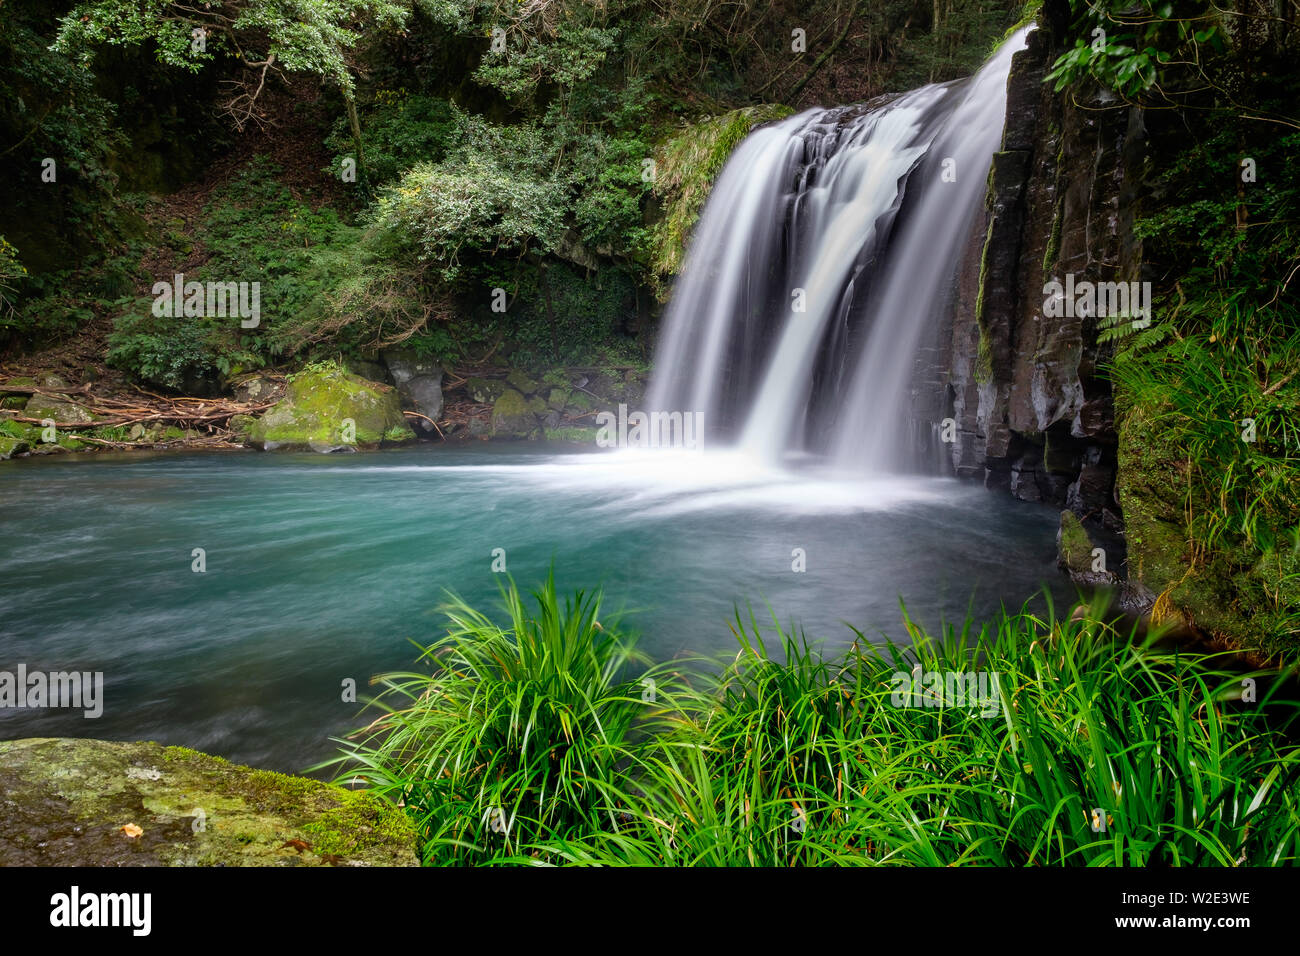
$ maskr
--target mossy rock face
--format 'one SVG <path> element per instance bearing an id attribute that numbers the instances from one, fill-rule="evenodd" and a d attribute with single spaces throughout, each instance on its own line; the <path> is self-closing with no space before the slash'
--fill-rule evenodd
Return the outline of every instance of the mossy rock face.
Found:
<path id="1" fill-rule="evenodd" d="M 1060 516 L 1060 521 L 1057 539 L 1058 555 L 1058 563 L 1061 567 L 1073 572 L 1091 572 L 1093 558 L 1092 553 L 1094 546 L 1086 530 L 1076 515 L 1069 511 L 1063 511 Z"/>
<path id="2" fill-rule="evenodd" d="M 30 447 L 26 440 L 0 435 L 0 461 L 7 460 L 15 456 L 20 455 L 28 451 Z"/>
<path id="3" fill-rule="evenodd" d="M 492 417 L 492 429 L 494 437 L 509 438 L 528 438 L 533 436 L 538 429 L 537 417 L 523 394 L 513 389 L 507 389 L 494 403 Z"/>
<path id="4" fill-rule="evenodd" d="M 526 373 L 520 370 L 513 370 L 507 376 L 506 381 L 508 385 L 526 396 L 530 396 L 536 393 L 540 387 L 539 383 Z"/>
<path id="5" fill-rule="evenodd" d="M 377 447 L 382 443 L 397 443 L 414 440 L 415 435 L 402 414 L 396 389 L 335 369 L 301 372 L 289 385 L 284 398 L 248 428 L 247 443 L 264 450 L 280 449 L 330 451 Z"/>
<path id="6" fill-rule="evenodd" d="M 175 866 L 416 866 L 414 825 L 403 812 L 368 794 L 349 791 L 322 782 L 243 767 L 199 752 L 149 743 L 125 743 L 83 739 L 31 738 L 0 743 L 0 865 Z M 139 834 L 131 837 L 123 827 L 139 828 Z"/>
<path id="7" fill-rule="evenodd" d="M 1264 655 L 1295 654 L 1294 643 L 1281 636 L 1269 597 L 1280 595 L 1276 583 L 1300 569 L 1300 561 L 1293 555 L 1257 555 L 1244 550 L 1216 549 L 1193 566 L 1182 493 L 1187 483 L 1187 453 L 1171 442 L 1152 410 L 1138 407 L 1128 409 L 1121 425 L 1116 492 L 1124 513 L 1130 577 L 1137 577 L 1157 596 L 1151 618 L 1156 623 L 1193 627 L 1213 636 L 1234 648 Z"/>
<path id="8" fill-rule="evenodd" d="M 475 402 L 486 404 L 493 404 L 508 387 L 505 382 L 499 380 L 476 378 L 470 378 L 466 384 L 466 392 Z"/>
<path id="9" fill-rule="evenodd" d="M 33 395 L 25 405 L 25 417 L 43 420 L 49 419 L 59 424 L 82 424 L 94 421 L 94 416 L 86 407 L 73 402 L 48 397 L 41 395 Z"/>
<path id="10" fill-rule="evenodd" d="M 764 104 L 739 109 L 685 127 L 658 145 L 655 156 L 656 165 L 654 191 L 662 210 L 662 217 L 653 228 L 650 266 L 654 274 L 663 278 L 677 273 L 683 264 L 686 241 L 697 220 L 714 181 L 735 149 L 755 126 L 783 118 L 794 112 L 790 107 L 778 104 Z M 666 284 L 660 296 L 666 298 Z"/>

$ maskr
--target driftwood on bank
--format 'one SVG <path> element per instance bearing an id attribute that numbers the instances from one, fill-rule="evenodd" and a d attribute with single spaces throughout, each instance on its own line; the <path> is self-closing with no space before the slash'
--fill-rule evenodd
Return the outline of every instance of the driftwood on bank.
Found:
<path id="1" fill-rule="evenodd" d="M 128 448 L 140 444 L 155 446 L 180 445 L 214 447 L 240 447 L 224 424 L 234 415 L 258 413 L 272 407 L 275 403 L 251 404 L 223 398 L 205 399 L 163 396 L 137 387 L 137 391 L 151 400 L 145 401 L 93 395 L 91 382 L 79 386 L 65 387 L 0 385 L 0 393 L 30 394 L 61 401 L 72 401 L 92 415 L 94 420 L 87 422 L 53 422 L 53 428 L 67 432 L 120 427 L 138 424 L 162 424 L 188 429 L 203 428 L 208 434 L 201 437 L 141 442 L 123 441 L 80 435 L 77 440 L 107 447 Z M 15 410 L 0 413 L 0 419 L 35 425 L 48 425 L 51 420 L 34 418 Z"/>
<path id="2" fill-rule="evenodd" d="M 230 402 L 211 402 L 191 412 L 174 408 L 158 410 L 138 407 L 112 408 L 84 403 L 78 403 L 98 418 L 89 422 L 54 422 L 54 427 L 63 430 L 93 429 L 103 427 L 119 427 L 125 425 L 148 422 L 174 424 L 187 427 L 226 420 L 238 414 L 250 414 L 270 408 L 276 403 L 252 405 Z M 42 425 L 49 421 L 10 414 L 9 419 L 28 424 Z M 211 411 L 208 405 L 223 406 Z"/>

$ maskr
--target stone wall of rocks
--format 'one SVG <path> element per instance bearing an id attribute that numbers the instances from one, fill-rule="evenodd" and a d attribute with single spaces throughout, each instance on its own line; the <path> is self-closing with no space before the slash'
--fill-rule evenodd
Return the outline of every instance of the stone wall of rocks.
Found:
<path id="1" fill-rule="evenodd" d="M 968 261 L 961 263 L 950 334 L 944 338 L 952 416 L 957 422 L 957 440 L 951 447 L 954 472 L 1024 499 L 1067 507 L 1097 532 L 1118 532 L 1123 524 L 1115 496 L 1116 442 L 1113 400 L 1099 368 L 1109 357 L 1107 346 L 1099 345 L 1096 316 L 1048 316 L 1044 284 L 1073 274 L 1076 282 L 1140 280 L 1141 246 L 1132 234 L 1132 217 L 1144 159 L 1142 116 L 1097 90 L 1085 98 L 1057 93 L 1042 80 L 1061 51 L 1068 10 L 1065 3 L 1048 0 L 1025 50 L 1015 56 L 1010 77 L 1003 150 L 994 157 L 986 212 L 977 226 Z"/>

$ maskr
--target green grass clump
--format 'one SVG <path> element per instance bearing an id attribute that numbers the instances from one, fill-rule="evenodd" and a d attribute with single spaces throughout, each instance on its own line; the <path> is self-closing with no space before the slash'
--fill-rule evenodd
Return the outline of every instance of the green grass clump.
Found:
<path id="1" fill-rule="evenodd" d="M 625 770 L 638 760 L 631 726 L 644 709 L 642 680 L 663 679 L 618 633 L 599 622 L 600 596 L 580 593 L 561 603 L 550 578 L 530 605 L 513 584 L 504 591 L 506 627 L 456 599 L 447 606 L 448 635 L 422 651 L 421 659 L 433 664 L 433 674 L 391 674 L 379 680 L 386 692 L 379 702 L 385 711 L 345 753 L 355 763 L 340 778 L 362 778 L 379 794 L 402 802 L 421 828 L 426 863 L 479 862 L 516 854 L 537 842 L 618 828 L 617 807 L 627 802 Z"/>
<path id="2" fill-rule="evenodd" d="M 860 635 L 846 654 L 831 660 L 777 625 L 767 643 L 753 617 L 733 623 L 740 652 L 716 671 L 689 680 L 647 667 L 626 639 L 595 623 L 598 599 L 581 595 L 561 605 L 550 579 L 531 609 L 512 586 L 506 591 L 507 628 L 456 601 L 449 609 L 450 634 L 426 652 L 435 672 L 383 677 L 385 713 L 345 749 L 341 777 L 360 776 L 385 797 L 403 801 L 422 833 L 426 862 L 634 865 L 1002 865 L 1281 865 L 1300 859 L 1300 749 L 1290 738 L 1281 674 L 1233 672 L 1212 656 L 1168 651 L 1119 633 L 1092 615 L 1069 623 L 1023 611 L 931 635 L 905 617 L 912 646 L 874 645 Z M 985 697 L 934 708 L 896 694 L 915 667 L 923 674 L 986 673 Z M 505 826 L 491 827 L 493 808 L 505 808 Z M 641 677 L 656 681 L 648 698 Z"/>

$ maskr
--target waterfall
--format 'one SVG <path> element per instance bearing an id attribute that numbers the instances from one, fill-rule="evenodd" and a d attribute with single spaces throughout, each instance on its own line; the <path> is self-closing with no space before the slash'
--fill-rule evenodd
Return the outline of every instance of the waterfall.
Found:
<path id="1" fill-rule="evenodd" d="M 951 298 L 956 270 L 983 199 L 991 160 L 1000 143 L 1011 56 L 1025 45 L 1028 28 L 1017 32 L 971 79 L 927 86 L 880 104 L 810 110 L 755 130 L 735 152 L 717 179 L 702 213 L 667 310 L 647 404 L 656 411 L 703 412 L 710 440 L 734 442 L 747 454 L 769 464 L 801 452 L 827 456 L 835 465 L 859 471 L 897 471 L 918 468 L 917 447 L 935 459 L 934 427 L 912 415 L 918 354 L 937 331 Z"/>

